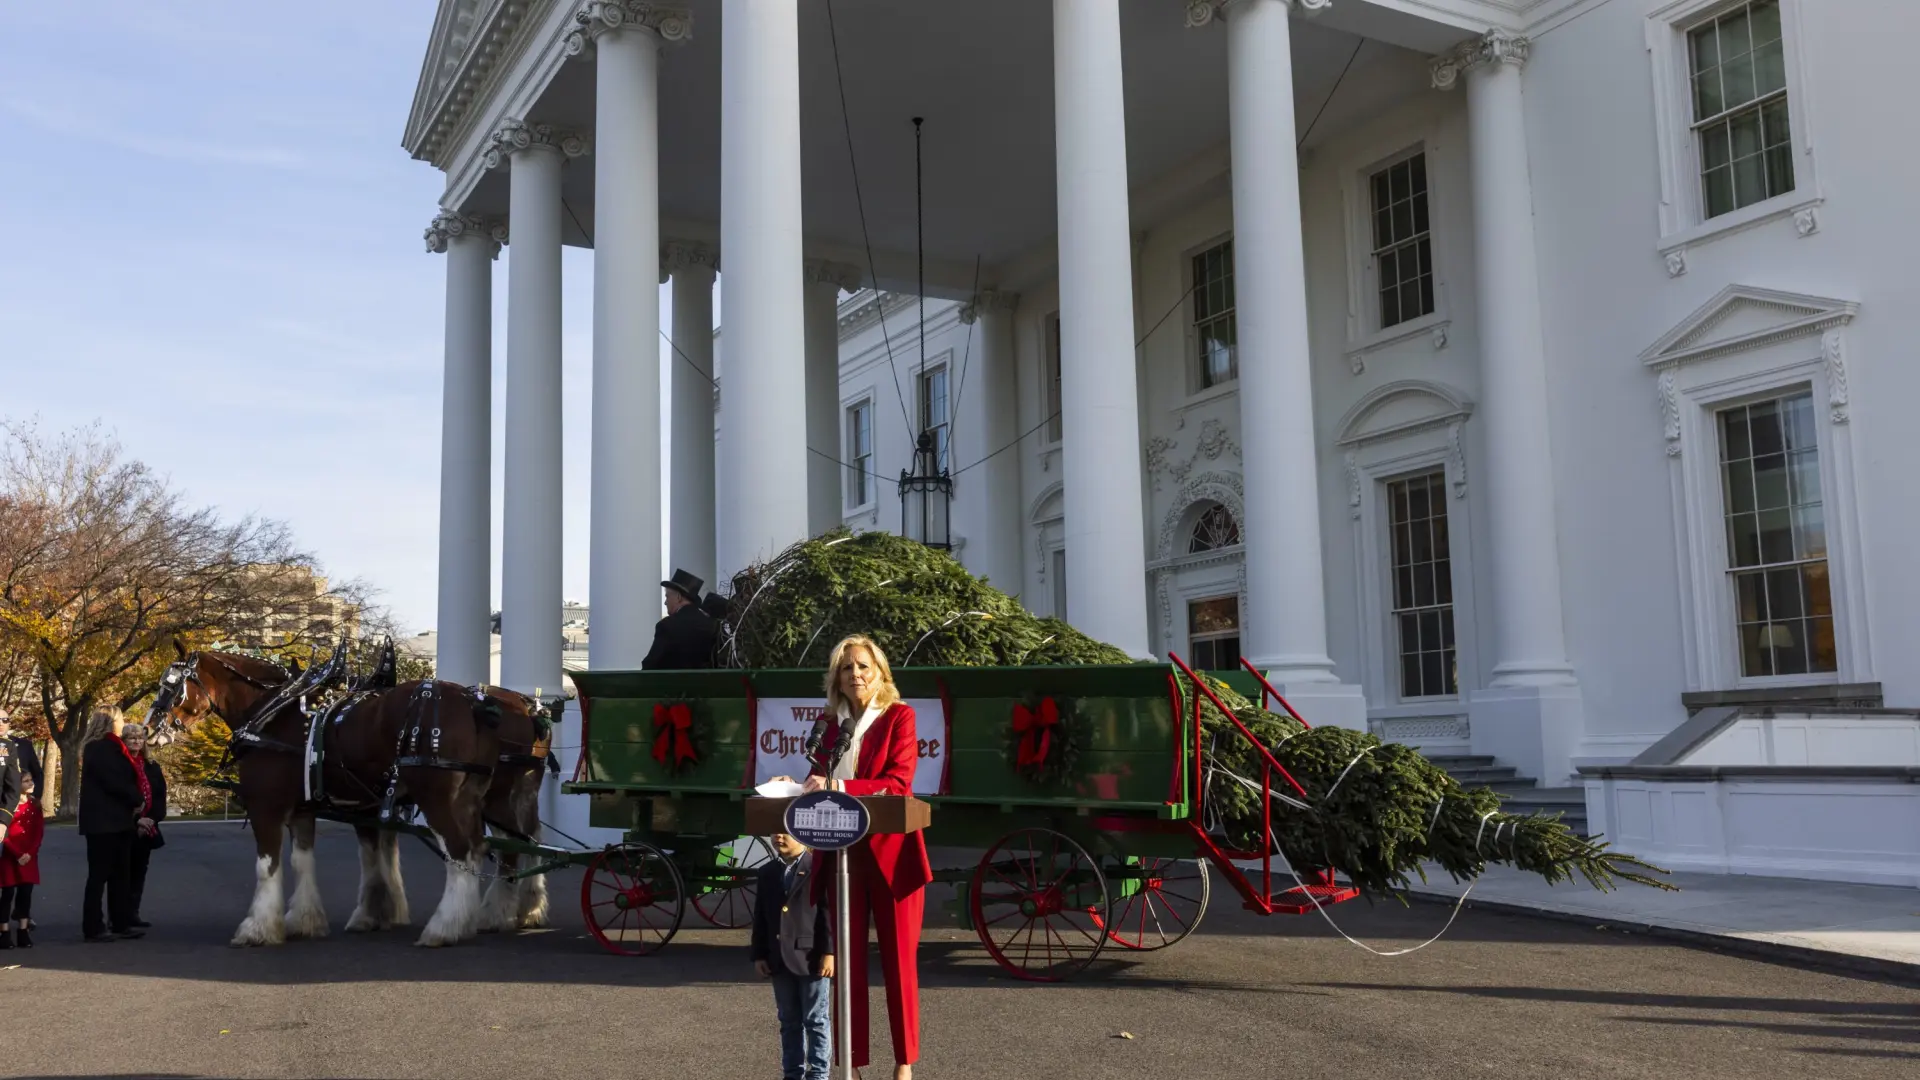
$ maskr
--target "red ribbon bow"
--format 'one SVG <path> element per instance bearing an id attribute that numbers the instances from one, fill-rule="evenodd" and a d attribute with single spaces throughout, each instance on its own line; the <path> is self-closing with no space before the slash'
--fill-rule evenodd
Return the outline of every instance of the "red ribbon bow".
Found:
<path id="1" fill-rule="evenodd" d="M 1016 704 L 1014 708 L 1013 729 L 1021 738 L 1016 761 L 1018 767 L 1042 766 L 1047 761 L 1051 747 L 1051 729 L 1059 725 L 1059 712 L 1055 700 L 1049 697 L 1041 699 L 1037 711 L 1023 704 Z"/>
<path id="2" fill-rule="evenodd" d="M 681 764 L 699 761 L 690 736 L 691 718 L 690 707 L 684 703 L 657 703 L 654 708 L 655 738 L 651 754 L 657 762 L 665 764 L 672 757 L 672 766 L 677 769 Z"/>

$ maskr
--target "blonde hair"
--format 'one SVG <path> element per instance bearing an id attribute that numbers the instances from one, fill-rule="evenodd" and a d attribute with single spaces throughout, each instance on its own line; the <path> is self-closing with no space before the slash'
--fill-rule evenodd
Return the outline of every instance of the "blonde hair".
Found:
<path id="1" fill-rule="evenodd" d="M 116 707 L 101 707 L 95 709 L 91 715 L 82 742 L 83 744 L 92 742 L 111 734 L 116 734 L 123 721 L 123 713 Z"/>
<path id="2" fill-rule="evenodd" d="M 828 709 L 837 713 L 843 704 L 849 715 L 857 717 L 859 709 L 858 703 L 847 699 L 840 689 L 838 676 L 845 664 L 847 652 L 856 646 L 868 650 L 879 678 L 869 705 L 883 709 L 901 700 L 886 654 L 870 637 L 856 634 L 846 637 L 835 646 L 830 655 L 825 684 Z"/>

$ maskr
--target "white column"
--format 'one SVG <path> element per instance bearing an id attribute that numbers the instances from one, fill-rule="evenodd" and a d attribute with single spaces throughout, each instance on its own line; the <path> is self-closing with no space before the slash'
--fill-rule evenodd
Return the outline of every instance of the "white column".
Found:
<path id="1" fill-rule="evenodd" d="M 561 562 L 562 558 L 561 335 L 562 163 L 586 151 L 585 140 L 547 125 L 512 122 L 496 132 L 486 158 L 489 168 L 511 160 L 510 215 L 513 239 L 509 255 L 508 342 L 503 513 L 501 682 L 510 689 L 550 696 L 564 692 L 561 677 Z"/>
<path id="2" fill-rule="evenodd" d="M 569 54 L 594 49 L 596 74 L 593 353 L 590 494 L 589 602 L 592 613 L 591 666 L 603 669 L 637 669 L 650 648 L 653 626 L 660 616 L 662 471 L 659 431 L 651 420 L 659 415 L 659 323 L 657 298 L 659 245 L 657 76 L 661 38 L 684 39 L 688 26 L 683 13 L 649 4 L 598 1 L 576 15 L 581 27 L 566 40 Z"/>
<path id="3" fill-rule="evenodd" d="M 980 495 L 968 504 L 980 508 L 981 517 L 967 548 L 978 546 L 980 554 L 967 563 L 1001 591 L 1022 593 L 1024 578 L 1021 543 L 1023 502 L 1018 448 L 996 453 L 1019 437 L 1017 379 L 1013 326 L 1018 294 L 984 290 L 960 313 L 963 322 L 977 325 L 978 367 L 981 441 L 968 451 L 969 460 L 995 454 L 956 481 L 957 495 L 961 485 Z"/>
<path id="4" fill-rule="evenodd" d="M 1328 651 L 1319 508 L 1319 485 L 1296 140 L 1290 18 L 1294 10 L 1324 7 L 1320 0 L 1228 0 L 1226 5 L 1234 241 L 1240 427 L 1245 479 L 1243 531 L 1247 609 L 1241 612 L 1242 650 L 1313 723 L 1366 728 L 1365 701 L 1359 686 L 1340 683 Z M 1203 25 L 1212 20 L 1213 7 L 1192 7 L 1188 22 Z"/>
<path id="5" fill-rule="evenodd" d="M 837 462 L 841 457 L 838 305 L 840 292 L 858 288 L 862 276 L 856 267 L 810 259 L 805 266 L 805 410 L 807 447 L 808 535 L 817 536 L 844 523 L 841 470 Z"/>
<path id="6" fill-rule="evenodd" d="M 1118 0 L 1054 0 L 1056 171 L 1062 350 L 1063 490 L 1069 612 L 1076 627 L 1137 657 L 1149 656 L 1143 536 L 1144 526 L 1130 253 L 1130 217 Z"/>
<path id="7" fill-rule="evenodd" d="M 808 525 L 805 410 L 795 406 L 805 401 L 797 6 L 789 0 L 725 0 L 722 9 L 721 137 L 721 253 L 728 269 L 722 280 L 723 319 L 721 371 L 725 389 L 725 432 L 718 450 L 718 572 L 725 577 L 804 538 Z"/>
<path id="8" fill-rule="evenodd" d="M 468 216 L 441 213 L 424 234 L 429 252 L 447 254 L 447 265 L 438 568 L 436 677 L 469 686 L 489 681 L 490 568 L 491 344 L 492 262 L 506 237 L 505 226 Z"/>
<path id="9" fill-rule="evenodd" d="M 717 589 L 715 543 L 715 399 L 713 383 L 713 297 L 718 253 L 708 246 L 675 241 L 663 246 L 662 273 L 672 281 L 672 311 L 670 372 L 671 418 L 669 555 L 672 567 L 690 571 Z"/>
<path id="10" fill-rule="evenodd" d="M 1448 90 L 1465 74 L 1468 103 L 1468 146 L 1471 164 L 1481 401 L 1474 418 L 1485 438 L 1485 480 L 1475 487 L 1487 501 L 1495 661 L 1491 688 L 1473 696 L 1471 722 L 1473 738 L 1550 784 L 1565 779 L 1582 726 L 1581 696 L 1565 645 L 1542 320 L 1525 124 L 1522 73 L 1530 42 L 1495 31 L 1433 62 L 1434 85 Z"/>

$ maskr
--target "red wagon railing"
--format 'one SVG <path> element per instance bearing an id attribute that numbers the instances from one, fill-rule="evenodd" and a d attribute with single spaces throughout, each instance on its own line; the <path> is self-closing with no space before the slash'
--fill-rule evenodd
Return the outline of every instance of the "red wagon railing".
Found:
<path id="1" fill-rule="evenodd" d="M 1193 738 L 1193 813 L 1187 820 L 1199 853 L 1208 859 L 1242 897 L 1246 908 L 1265 914 L 1298 914 L 1357 897 L 1359 889 L 1338 882 L 1332 870 L 1291 872 L 1297 883 L 1276 893 L 1273 887 L 1272 855 L 1276 847 L 1273 829 L 1273 805 L 1276 799 L 1306 805 L 1312 800 L 1304 788 L 1188 664 L 1172 652 L 1168 656 L 1194 687 L 1190 713 Z M 1257 790 L 1262 806 L 1262 842 L 1257 852 L 1227 849 L 1207 829 L 1200 813 L 1204 794 L 1203 739 L 1200 721 L 1203 695 L 1257 752 L 1262 772 Z M 1242 659 L 1242 663 L 1261 685 L 1263 709 L 1269 696 L 1279 703 L 1294 720 L 1311 727 L 1251 664 Z M 1257 858 L 1261 864 L 1257 885 L 1237 863 Z M 1275 786 L 1277 777 L 1293 794 Z"/>

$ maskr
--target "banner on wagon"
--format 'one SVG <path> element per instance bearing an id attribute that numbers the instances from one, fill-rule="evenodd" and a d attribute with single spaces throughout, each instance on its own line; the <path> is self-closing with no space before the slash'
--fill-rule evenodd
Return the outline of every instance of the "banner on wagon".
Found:
<path id="1" fill-rule="evenodd" d="M 757 704 L 754 784 L 759 784 L 781 774 L 802 780 L 809 771 L 803 747 L 817 717 L 826 710 L 820 698 L 760 698 Z M 945 712 L 939 699 L 905 699 L 916 715 L 919 759 L 912 791 L 920 795 L 940 794 L 945 771 L 948 737 Z"/>

